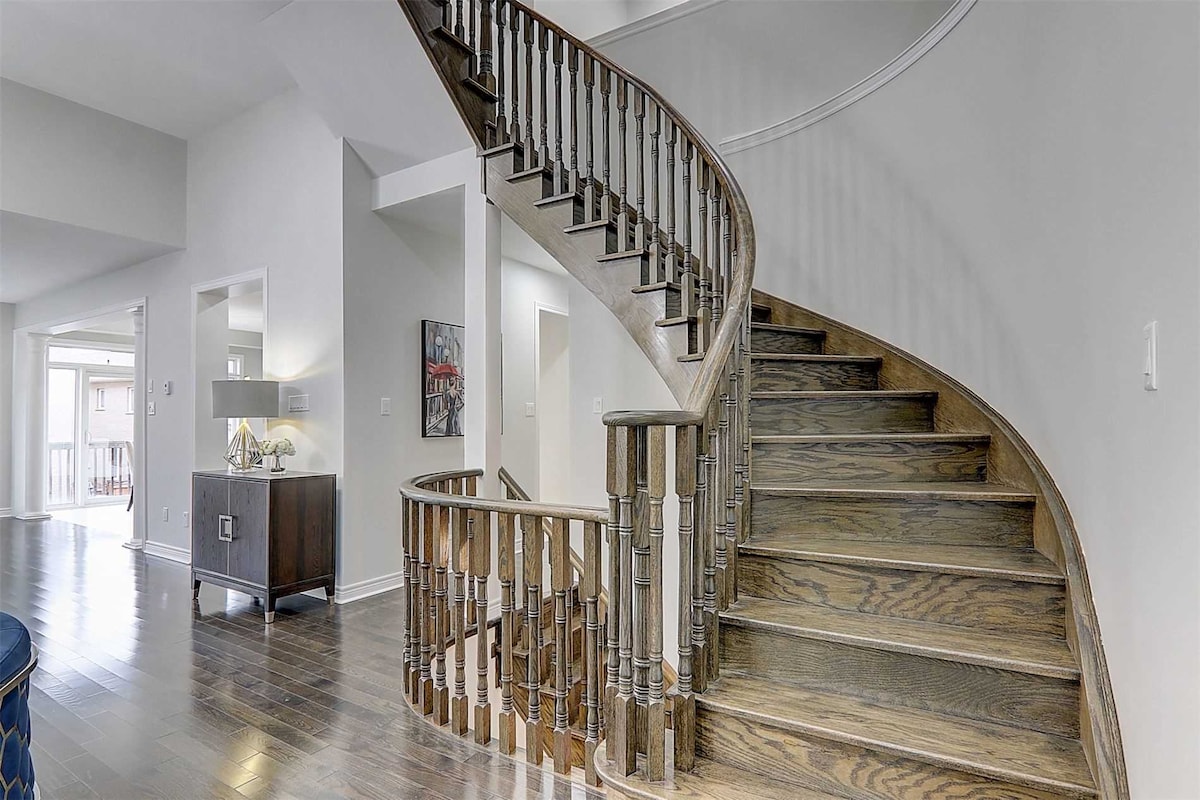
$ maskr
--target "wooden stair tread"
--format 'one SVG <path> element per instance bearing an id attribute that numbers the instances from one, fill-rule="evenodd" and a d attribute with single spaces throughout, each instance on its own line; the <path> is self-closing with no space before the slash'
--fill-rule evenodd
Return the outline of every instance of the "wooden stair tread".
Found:
<path id="1" fill-rule="evenodd" d="M 791 354 L 769 353 L 752 353 L 748 356 L 754 361 L 803 361 L 819 363 L 843 363 L 882 364 L 882 358 L 869 356 L 836 355 L 822 354 Z"/>
<path id="2" fill-rule="evenodd" d="M 830 608 L 811 604 L 742 596 L 736 604 L 720 614 L 722 623 L 792 635 L 1005 670 L 1046 676 L 1066 680 L 1079 679 L 1079 669 L 1064 640 L 1049 637 L 955 626 Z"/>
<path id="3" fill-rule="evenodd" d="M 985 577 L 994 577 L 1027 582 L 1065 584 L 1065 578 L 1057 565 L 1035 550 L 999 547 L 892 542 L 822 540 L 782 533 L 751 535 L 750 541 L 738 547 L 741 553 L 800 560 Z"/>
<path id="4" fill-rule="evenodd" d="M 801 497 L 825 497 L 978 501 L 1034 503 L 1037 496 L 1027 491 L 999 484 L 983 482 L 905 482 L 864 484 L 843 482 L 806 482 L 802 484 L 782 482 L 755 481 L 751 485 L 751 490 Z"/>
<path id="5" fill-rule="evenodd" d="M 902 398 L 923 399 L 932 399 L 937 397 L 937 392 L 916 390 L 811 390 L 801 391 L 754 391 L 750 393 L 750 400 L 779 400 L 796 399 L 803 400 L 874 399 Z"/>
<path id="6" fill-rule="evenodd" d="M 620 775 L 606 762 L 606 748 L 602 742 L 596 753 L 596 767 L 605 784 L 629 797 L 644 800 L 762 800 L 768 798 L 795 800 L 845 800 L 841 796 L 829 794 L 787 782 L 772 779 L 756 773 L 698 757 L 692 772 L 669 771 L 665 780 L 660 782 L 648 782 L 640 772 L 627 776 Z"/>
<path id="7" fill-rule="evenodd" d="M 906 707 L 877 705 L 848 695 L 812 691 L 776 682 L 768 682 L 737 674 L 726 674 L 705 693 L 696 696 L 698 706 L 796 731 L 1024 785 L 1076 794 L 1095 795 L 1095 786 L 1081 744 L 1076 740 L 994 723 L 967 719 Z"/>
<path id="8" fill-rule="evenodd" d="M 991 440 L 987 434 L 960 433 L 857 433 L 855 434 L 790 434 L 758 435 L 751 437 L 754 443 L 809 443 L 834 442 L 905 442 L 922 443 L 955 442 L 985 443 Z"/>
<path id="9" fill-rule="evenodd" d="M 826 337 L 826 331 L 819 329 L 785 325 L 773 323 L 757 322 L 751 322 L 751 329 L 786 333 L 805 334 L 813 336 L 822 337 Z"/>

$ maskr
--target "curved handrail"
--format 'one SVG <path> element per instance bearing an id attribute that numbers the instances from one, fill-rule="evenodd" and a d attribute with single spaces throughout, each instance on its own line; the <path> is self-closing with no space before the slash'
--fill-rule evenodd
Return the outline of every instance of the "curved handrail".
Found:
<path id="1" fill-rule="evenodd" d="M 411 501 L 444 507 L 510 514 L 576 520 L 606 524 L 609 519 L 609 510 L 597 507 L 542 503 L 526 501 L 500 500 L 453 494 L 428 488 L 428 484 L 440 483 L 466 478 L 479 478 L 485 473 L 479 469 L 437 472 L 423 475 L 404 481 L 400 488 L 401 495 Z"/>
<path id="2" fill-rule="evenodd" d="M 734 283 L 726 300 L 727 310 L 708 349 L 684 406 L 685 410 L 703 413 L 719 384 L 726 357 L 732 352 L 749 310 L 755 263 L 756 244 L 753 220 L 745 194 L 717 148 L 713 147 L 685 116 L 650 85 L 633 75 L 582 39 L 574 36 L 533 9 L 515 0 L 506 0 L 532 18 L 651 98 L 697 148 L 707 165 L 715 171 L 733 207 L 731 219 L 736 231 L 736 248 L 733 273 Z M 679 424 L 664 417 L 661 422 L 654 411 L 638 412 L 645 416 L 638 424 Z"/>

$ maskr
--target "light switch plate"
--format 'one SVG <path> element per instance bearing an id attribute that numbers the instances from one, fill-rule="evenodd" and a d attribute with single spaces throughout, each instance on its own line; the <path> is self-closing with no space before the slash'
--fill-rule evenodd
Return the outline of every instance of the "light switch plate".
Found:
<path id="1" fill-rule="evenodd" d="M 383 397 L 380 401 L 380 416 L 389 416 L 391 413 L 391 398 L 387 397 Z"/>
<path id="2" fill-rule="evenodd" d="M 1157 321 L 1152 321 L 1145 326 L 1143 331 L 1144 347 L 1144 364 L 1143 368 L 1144 386 L 1145 391 L 1154 391 L 1158 390 L 1157 369 Z"/>
<path id="3" fill-rule="evenodd" d="M 303 394 L 301 395 L 293 395 L 288 397 L 288 412 L 306 412 L 310 410 L 309 401 L 309 395 Z"/>
<path id="4" fill-rule="evenodd" d="M 190 512 L 186 511 L 182 513 L 182 527 L 186 528 L 189 527 L 190 521 Z"/>
<path id="5" fill-rule="evenodd" d="M 172 383 L 170 380 L 162 381 L 162 393 L 165 395 L 172 395 Z"/>
<path id="6" fill-rule="evenodd" d="M 151 416 L 156 415 L 156 403 L 153 401 L 149 401 L 147 404 L 147 414 Z"/>
<path id="7" fill-rule="evenodd" d="M 525 405 L 525 416 L 530 418 L 535 416 L 535 403 L 527 402 Z"/>
<path id="8" fill-rule="evenodd" d="M 154 393 L 154 383 L 153 379 L 147 381 L 146 390 L 147 393 Z"/>
<path id="9" fill-rule="evenodd" d="M 594 397 L 592 405 L 592 414 L 601 414 L 603 410 L 603 401 L 602 397 Z"/>

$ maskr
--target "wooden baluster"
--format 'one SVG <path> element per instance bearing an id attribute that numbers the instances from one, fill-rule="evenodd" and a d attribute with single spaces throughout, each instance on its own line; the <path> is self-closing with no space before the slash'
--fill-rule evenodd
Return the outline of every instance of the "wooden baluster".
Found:
<path id="1" fill-rule="evenodd" d="M 523 37 L 525 48 L 525 71 L 526 75 L 525 86 L 526 93 L 525 102 L 525 168 L 529 169 L 538 164 L 537 157 L 537 143 L 535 138 L 534 115 L 534 82 L 533 61 L 535 34 L 535 19 L 525 14 L 523 21 Z"/>
<path id="2" fill-rule="evenodd" d="M 538 153 L 538 165 L 544 168 L 549 168 L 551 164 L 548 134 L 549 119 L 548 96 L 549 87 L 547 54 L 549 45 L 549 29 L 543 24 L 538 25 L 538 46 L 540 54 L 539 88 L 540 92 L 540 135 Z"/>
<path id="3" fill-rule="evenodd" d="M 645 135 L 646 97 L 644 92 L 634 87 L 630 87 L 634 94 L 635 138 L 636 164 L 634 171 L 637 187 L 636 225 L 634 247 L 645 252 L 649 244 L 649 232 L 647 228 L 648 222 L 645 209 L 646 168 L 645 163 Z M 652 259 L 647 277 L 648 282 L 654 282 L 658 271 Z"/>
<path id="4" fill-rule="evenodd" d="M 493 17 L 492 0 L 482 0 L 480 19 L 479 65 L 478 82 L 490 91 L 495 91 L 497 87 L 496 79 L 493 73 L 493 35 L 492 31 Z"/>
<path id="5" fill-rule="evenodd" d="M 719 411 L 718 398 L 714 396 L 709 404 L 705 429 L 708 440 L 704 466 L 708 488 L 706 500 L 705 553 L 705 632 L 706 636 L 705 651 L 708 662 L 707 666 L 708 680 L 716 680 L 719 676 L 717 623 L 720 607 L 718 602 L 717 561 L 716 550 L 718 546 L 724 548 L 724 539 L 716 536 L 716 515 L 718 488 L 716 478 L 718 419 Z"/>
<path id="6" fill-rule="evenodd" d="M 473 515 L 476 522 L 476 534 L 471 544 L 470 556 L 471 568 L 477 585 L 476 594 L 477 610 L 476 614 L 477 696 L 475 707 L 475 743 L 488 744 L 491 740 L 491 709 L 489 698 L 488 664 L 489 659 L 487 615 L 488 611 L 488 585 L 491 569 L 491 512 L 475 511 Z"/>
<path id="7" fill-rule="evenodd" d="M 693 537 L 692 647 L 693 675 L 694 689 L 702 694 L 708 689 L 708 655 L 707 618 L 705 605 L 707 578 L 707 545 L 710 520 L 708 501 L 707 460 L 708 439 L 703 425 L 698 428 L 696 436 L 696 461 L 694 470 L 696 483 L 694 511 L 695 527 Z"/>
<path id="8" fill-rule="evenodd" d="M 562 37 L 553 33 L 551 42 L 554 67 L 554 107 L 555 129 L 555 149 L 553 182 L 555 194 L 565 191 L 567 183 L 566 176 L 566 166 L 563 154 L 562 78 L 563 48 L 563 42 Z"/>
<path id="9" fill-rule="evenodd" d="M 586 783 L 598 787 L 600 783 L 594 760 L 600 737 L 600 683 L 602 679 L 600 663 L 601 635 L 599 613 L 599 599 L 601 586 L 602 556 L 601 527 L 599 523 L 588 521 L 583 524 L 582 557 L 584 568 L 580 583 L 580 590 L 584 596 L 585 616 L 585 634 L 584 645 L 585 673 L 586 730 L 584 763 Z"/>
<path id="10" fill-rule="evenodd" d="M 647 429 L 647 474 L 649 513 L 648 536 L 648 602 L 641 612 L 648 630 L 648 654 L 649 664 L 646 736 L 646 776 L 649 781 L 661 781 L 665 773 L 665 731 L 666 727 L 663 668 L 663 504 L 666 489 L 665 474 L 666 461 L 665 430 L 664 426 L 653 426 Z"/>
<path id="11" fill-rule="evenodd" d="M 514 706 L 513 681 L 513 649 L 516 630 L 515 623 L 515 534 L 516 520 L 513 514 L 500 514 L 498 519 L 499 531 L 498 576 L 501 588 L 501 624 L 500 628 L 501 644 L 500 660 L 501 708 L 498 721 L 499 731 L 499 751 L 511 756 L 516 750 L 516 712 Z"/>
<path id="12" fill-rule="evenodd" d="M 638 427 L 633 429 L 635 433 L 636 471 L 636 491 L 633 502 L 633 526 L 632 539 L 633 561 L 633 604 L 634 616 L 633 639 L 633 691 L 639 720 L 638 733 L 638 752 L 644 751 L 646 739 L 644 724 L 649 695 L 649 596 L 650 574 L 649 560 L 650 550 L 648 465 L 648 427 Z"/>
<path id="13" fill-rule="evenodd" d="M 712 310 L 711 305 L 711 276 L 713 265 L 708 252 L 707 203 L 707 184 L 708 172 L 703 158 L 696 161 L 696 182 L 698 201 L 697 209 L 698 217 L 698 245 L 695 251 L 696 259 L 696 267 L 699 273 L 699 306 L 696 323 L 698 352 L 705 353 L 711 341 Z"/>
<path id="14" fill-rule="evenodd" d="M 422 550 L 421 537 L 422 505 L 413 501 L 410 505 L 410 557 L 411 589 L 409 609 L 410 625 L 412 640 L 410 644 L 410 699 L 414 706 L 418 704 L 420 697 L 420 668 L 422 645 L 421 587 L 420 589 Z"/>
<path id="15" fill-rule="evenodd" d="M 449 508 L 439 506 L 436 510 L 436 523 L 434 547 L 435 551 L 435 581 L 434 585 L 435 607 L 435 644 L 434 703 L 433 718 L 436 725 L 446 725 L 449 721 L 449 691 L 446 672 L 446 643 L 449 633 L 448 582 L 449 548 Z"/>
<path id="16" fill-rule="evenodd" d="M 571 767 L 571 734 L 567 701 L 569 687 L 568 666 L 571 660 L 570 639 L 570 607 L 567 595 L 571 585 L 572 566 L 570 561 L 569 530 L 567 520 L 555 518 L 551 520 L 550 554 L 551 588 L 553 592 L 555 665 L 553 742 L 554 770 L 561 774 L 569 774 Z"/>
<path id="17" fill-rule="evenodd" d="M 468 16 L 468 44 L 472 54 L 471 59 L 471 66 L 468 74 L 474 75 L 476 71 L 476 67 L 478 59 L 478 52 L 476 46 L 476 21 L 475 6 L 476 0 L 469 0 L 467 12 Z"/>
<path id="18" fill-rule="evenodd" d="M 467 580 L 467 601 L 466 614 L 468 627 L 477 626 L 477 590 L 475 580 Z M 476 520 L 475 515 L 471 514 L 467 516 L 467 528 L 468 552 L 474 545 L 474 541 L 476 534 Z"/>
<path id="19" fill-rule="evenodd" d="M 601 113 L 603 169 L 602 178 L 600 218 L 606 221 L 612 221 L 613 217 L 611 174 L 611 161 L 610 100 L 612 76 L 611 70 L 599 64 L 600 76 L 600 87 L 602 102 Z"/>
<path id="20" fill-rule="evenodd" d="M 738 361 L 740 395 L 739 399 L 740 417 L 740 445 L 738 453 L 739 491 L 736 497 L 738 508 L 738 542 L 745 542 L 749 534 L 751 494 L 749 490 L 750 478 L 749 466 L 751 445 L 749 412 L 750 406 L 749 356 L 750 348 L 750 310 L 748 305 L 744 312 L 740 332 Z"/>
<path id="21" fill-rule="evenodd" d="M 691 242 L 692 227 L 691 176 L 692 144 L 685 138 L 680 144 L 683 164 L 682 186 L 684 235 L 682 273 L 680 282 L 681 292 L 682 312 L 684 316 L 698 316 L 698 296 L 699 288 L 693 266 Z M 671 135 L 674 139 L 674 130 Z M 674 248 L 673 241 L 670 247 Z"/>
<path id="22" fill-rule="evenodd" d="M 637 740 L 637 713 L 634 695 L 633 642 L 635 622 L 633 588 L 633 507 L 636 490 L 636 438 L 634 429 L 622 426 L 615 430 L 609 460 L 609 482 L 618 498 L 618 518 L 620 596 L 610 596 L 610 603 L 620 603 L 618 647 L 619 651 L 619 668 L 617 692 L 611 705 L 607 728 L 608 753 L 620 775 L 629 775 L 636 770 Z"/>
<path id="23" fill-rule="evenodd" d="M 509 132 L 507 115 L 505 62 L 506 40 L 505 34 L 507 14 L 505 3 L 512 0 L 497 0 L 496 15 L 497 34 L 496 39 L 496 53 L 497 75 L 496 85 L 498 94 L 496 128 L 496 144 L 503 144 L 509 141 Z"/>
<path id="24" fill-rule="evenodd" d="M 463 0 L 456 0 L 455 4 L 456 16 L 454 26 L 454 35 L 461 40 L 465 40 L 465 30 L 463 22 L 464 14 Z"/>
<path id="25" fill-rule="evenodd" d="M 580 178 L 578 154 L 579 144 L 578 103 L 578 65 L 579 53 L 578 49 L 574 43 L 567 42 L 567 53 L 570 88 L 570 125 L 570 164 L 566 191 L 573 194 L 580 192 Z"/>
<path id="26" fill-rule="evenodd" d="M 435 528 L 434 517 L 436 507 L 426 504 L 422 506 L 423 512 L 421 539 L 420 591 L 421 641 L 419 709 L 425 715 L 432 714 L 434 705 L 433 682 L 431 668 L 435 635 L 431 621 L 434 607 L 433 594 L 433 576 Z"/>
<path id="27" fill-rule="evenodd" d="M 617 231 L 618 251 L 627 250 L 632 230 L 628 190 L 627 117 L 629 85 L 619 74 L 616 78 L 617 107 L 618 111 L 618 181 L 619 189 L 617 201 Z"/>
<path id="28" fill-rule="evenodd" d="M 625 579 L 621 574 L 619 527 L 619 487 L 616 467 L 618 455 L 617 436 L 624 428 L 609 426 L 606 432 L 607 441 L 606 462 L 606 484 L 609 502 L 609 518 L 606 527 L 608 545 L 610 582 L 606 629 L 607 653 L 604 700 L 605 714 L 611 718 L 613 705 L 618 692 L 620 664 L 619 647 L 619 633 L 620 629 L 622 585 Z"/>
<path id="29" fill-rule="evenodd" d="M 451 516 L 451 529 L 452 535 L 451 552 L 454 587 L 452 616 L 455 645 L 455 674 L 454 693 L 451 703 L 451 731 L 460 736 L 467 734 L 469 723 L 469 701 L 466 689 L 466 590 L 465 585 L 468 554 L 467 541 L 467 510 L 453 508 Z"/>
<path id="30" fill-rule="evenodd" d="M 412 623 L 413 595 L 414 578 L 411 558 L 413 550 L 412 541 L 412 501 L 405 497 L 402 501 L 401 534 L 403 583 L 405 598 L 404 632 L 402 650 L 402 681 L 405 693 L 411 701 L 412 673 L 411 655 L 414 629 Z"/>
<path id="31" fill-rule="evenodd" d="M 519 58 L 519 31 L 521 16 L 520 6 L 510 0 L 508 0 L 509 19 L 510 23 L 511 59 L 511 132 L 508 139 L 518 145 L 522 144 L 519 107 L 519 85 L 520 81 Z M 526 150 L 522 163 L 522 167 L 526 166 L 524 159 L 528 157 Z"/>
<path id="32" fill-rule="evenodd" d="M 679 499 L 679 521 L 678 525 L 680 574 L 678 596 L 678 680 L 674 690 L 672 720 L 674 735 L 674 761 L 676 770 L 689 771 L 694 768 L 695 752 L 695 700 L 693 692 L 693 651 L 692 647 L 694 588 L 693 552 L 696 476 L 696 427 L 688 425 L 676 428 L 676 492 Z"/>
<path id="33" fill-rule="evenodd" d="M 651 138 L 651 174 L 650 178 L 652 218 L 646 233 L 649 244 L 650 265 L 651 273 L 658 280 L 677 280 L 676 276 L 672 274 L 674 259 L 669 257 L 665 259 L 660 224 L 660 142 L 662 119 L 661 108 L 655 102 L 653 112 Z M 668 153 L 669 163 L 673 166 L 673 153 Z M 673 184 L 669 190 L 673 204 L 674 190 Z M 673 168 L 670 180 L 673 181 Z"/>
<path id="34" fill-rule="evenodd" d="M 730 467 L 732 460 L 729 444 L 730 421 L 729 416 L 729 401 L 730 389 L 727 372 L 723 371 L 716 397 L 718 420 L 713 478 L 715 482 L 714 503 L 717 569 L 717 587 L 718 609 L 725 610 L 729 603 L 728 587 L 732 580 L 732 556 L 730 552 L 727 510 L 727 502 L 731 497 Z"/>
<path id="35" fill-rule="evenodd" d="M 527 707 L 525 739 L 526 760 L 531 763 L 541 764 L 543 760 L 543 723 L 541 717 L 541 677 L 540 663 L 542 647 L 542 629 L 541 612 L 542 608 L 543 518 L 539 516 L 526 516 L 522 518 L 523 528 L 523 548 L 525 579 L 527 587 L 526 607 L 527 671 Z"/>
<path id="36" fill-rule="evenodd" d="M 667 281 L 679 282 L 679 254 L 676 250 L 676 237 L 674 237 L 674 194 L 674 145 L 676 145 L 676 126 L 670 115 L 667 115 L 667 239 L 666 243 L 667 255 L 664 271 Z M 688 296 L 688 290 L 684 289 L 683 297 Z M 684 307 L 684 314 L 688 313 Z"/>
<path id="37" fill-rule="evenodd" d="M 594 89 L 596 61 L 584 52 L 583 57 L 584 85 L 585 89 L 586 143 L 586 156 L 587 176 L 584 201 L 587 221 L 595 221 L 598 217 L 598 200 L 594 170 Z"/>
<path id="38" fill-rule="evenodd" d="M 725 273 L 726 263 L 723 258 L 723 241 L 721 232 L 723 199 L 719 181 L 715 171 L 710 168 L 709 173 L 711 177 L 710 198 L 712 268 L 711 272 L 712 280 L 712 326 L 714 333 L 718 328 L 723 314 L 725 294 Z"/>

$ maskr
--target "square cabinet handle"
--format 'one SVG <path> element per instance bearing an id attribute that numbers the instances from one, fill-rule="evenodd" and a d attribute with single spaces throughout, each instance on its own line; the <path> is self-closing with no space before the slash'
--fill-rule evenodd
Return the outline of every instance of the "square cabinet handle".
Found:
<path id="1" fill-rule="evenodd" d="M 234 537 L 234 532 L 235 516 L 222 514 L 218 518 L 218 538 L 220 541 L 231 542 Z"/>

